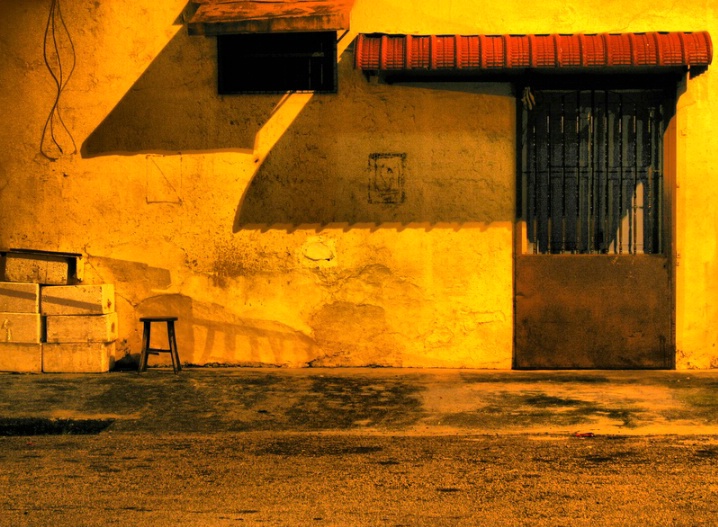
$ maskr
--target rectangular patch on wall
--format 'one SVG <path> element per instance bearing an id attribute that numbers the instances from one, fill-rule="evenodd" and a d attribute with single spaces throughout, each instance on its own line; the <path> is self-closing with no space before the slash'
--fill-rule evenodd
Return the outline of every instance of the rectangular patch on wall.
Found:
<path id="1" fill-rule="evenodd" d="M 402 204 L 405 200 L 405 169 L 406 153 L 373 153 L 369 155 L 369 170 L 368 203 L 391 204 Z"/>

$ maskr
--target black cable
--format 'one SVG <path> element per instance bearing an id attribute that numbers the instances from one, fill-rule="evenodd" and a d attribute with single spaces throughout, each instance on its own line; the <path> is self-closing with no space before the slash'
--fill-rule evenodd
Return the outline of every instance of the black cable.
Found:
<path id="1" fill-rule="evenodd" d="M 62 127 L 72 143 L 71 155 L 77 152 L 76 144 L 72 135 L 62 118 L 59 106 L 61 96 L 75 68 L 76 60 L 76 52 L 68 29 L 61 12 L 60 0 L 51 0 L 50 11 L 44 35 L 43 48 L 43 57 L 46 65 L 56 85 L 56 93 L 53 105 L 43 128 L 41 137 L 40 150 L 45 157 L 51 160 L 55 160 L 66 153 L 62 147 L 55 133 L 55 120 Z M 63 68 L 57 36 L 58 29 L 63 30 L 67 37 L 71 52 L 72 64 L 66 78 L 63 74 Z M 50 39 L 57 63 L 57 74 L 53 69 L 48 56 L 48 48 L 50 44 Z M 55 147 L 61 155 L 55 155 L 48 150 L 45 145 L 49 129 L 49 137 Z M 60 28 L 57 27 L 57 20 L 60 24 Z"/>

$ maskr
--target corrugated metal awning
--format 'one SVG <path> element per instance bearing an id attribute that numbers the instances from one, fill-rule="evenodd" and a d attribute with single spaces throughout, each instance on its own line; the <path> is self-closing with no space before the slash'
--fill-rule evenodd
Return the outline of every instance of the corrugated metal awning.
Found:
<path id="1" fill-rule="evenodd" d="M 537 35 L 429 35 L 425 36 L 374 34 L 359 34 L 355 47 L 356 67 L 363 70 L 412 73 L 421 71 L 438 72 L 531 69 L 542 70 L 571 69 L 695 67 L 704 69 L 712 62 L 712 44 L 708 32 L 666 32 L 607 34 Z"/>
<path id="2" fill-rule="evenodd" d="M 321 31 L 337 31 L 349 29 L 350 12 L 355 0 L 293 0 L 289 1 L 235 0 L 194 0 L 200 5 L 188 24 L 189 35 L 211 35 L 249 33 L 298 32 Z"/>

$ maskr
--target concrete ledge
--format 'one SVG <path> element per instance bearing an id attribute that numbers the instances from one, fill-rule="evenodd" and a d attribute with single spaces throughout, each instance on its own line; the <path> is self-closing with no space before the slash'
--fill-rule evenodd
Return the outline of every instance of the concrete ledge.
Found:
<path id="1" fill-rule="evenodd" d="M 370 368 L 185 368 L 178 376 L 169 368 L 150 368 L 140 376 L 135 370 L 97 375 L 79 375 L 80 361 L 99 360 L 103 349 L 112 350 L 112 346 L 44 345 L 45 363 L 51 369 L 51 359 L 58 359 L 54 369 L 73 369 L 48 383 L 47 376 L 0 374 L 2 418 L 25 418 L 30 417 L 117 418 L 112 432 L 169 433 L 312 433 L 430 435 L 459 436 L 523 434 L 545 437 L 550 435 L 581 440 L 596 437 L 639 435 L 718 436 L 718 371 L 536 371 Z M 61 356 L 74 349 L 78 356 Z"/>

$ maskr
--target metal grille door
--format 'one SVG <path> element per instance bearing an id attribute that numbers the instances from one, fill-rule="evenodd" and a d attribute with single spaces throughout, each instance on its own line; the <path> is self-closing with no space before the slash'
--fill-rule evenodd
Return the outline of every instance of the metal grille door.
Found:
<path id="1" fill-rule="evenodd" d="M 523 133 L 521 207 L 526 222 L 529 252 L 542 254 L 553 253 L 590 253 L 633 254 L 662 252 L 662 150 L 663 122 L 662 91 L 592 91 L 545 91 L 529 95 L 535 104 L 528 104 L 523 113 Z"/>
<path id="2" fill-rule="evenodd" d="M 664 204 L 663 144 L 666 124 L 664 96 L 664 90 L 569 90 L 560 91 L 524 92 L 523 99 L 518 203 L 521 243 L 515 257 L 515 368 L 581 368 L 585 369 L 672 368 L 674 363 L 672 272 L 666 249 L 664 218 L 670 207 Z"/>

